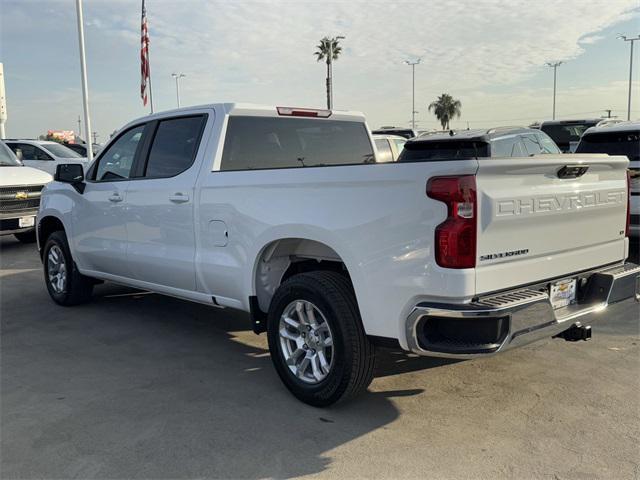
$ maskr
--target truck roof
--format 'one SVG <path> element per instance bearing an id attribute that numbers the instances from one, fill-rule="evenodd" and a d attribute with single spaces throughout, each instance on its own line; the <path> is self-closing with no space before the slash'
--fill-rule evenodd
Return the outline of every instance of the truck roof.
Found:
<path id="1" fill-rule="evenodd" d="M 613 123 L 608 123 L 591 127 L 585 131 L 583 135 L 599 133 L 612 132 L 636 131 L 640 130 L 640 123 L 639 119 L 634 121 L 628 121 Z"/>
<path id="2" fill-rule="evenodd" d="M 131 121 L 126 126 L 144 121 L 154 120 L 179 114 L 184 114 L 217 108 L 224 110 L 227 115 L 234 116 L 256 116 L 277 117 L 281 116 L 304 117 L 308 117 L 321 120 L 323 119 L 365 122 L 365 117 L 363 113 L 356 111 L 352 111 L 317 109 L 305 107 L 298 107 L 265 105 L 246 103 L 212 103 L 207 104 L 177 108 L 163 111 L 141 117 Z M 297 115 L 295 112 L 315 112 L 322 112 L 317 117 L 306 114 Z M 291 114 L 279 113 L 279 109 L 284 110 L 291 110 L 295 113 Z"/>
<path id="3" fill-rule="evenodd" d="M 513 126 L 511 127 L 500 127 L 488 129 L 475 129 L 444 132 L 433 133 L 414 138 L 409 141 L 412 143 L 442 141 L 458 141 L 462 140 L 488 142 L 492 139 L 507 135 L 523 133 L 540 133 L 537 129 L 526 128 L 524 127 Z"/>

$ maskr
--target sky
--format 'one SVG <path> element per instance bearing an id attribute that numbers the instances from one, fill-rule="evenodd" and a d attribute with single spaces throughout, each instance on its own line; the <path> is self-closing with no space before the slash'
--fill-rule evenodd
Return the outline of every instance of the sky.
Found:
<path id="1" fill-rule="evenodd" d="M 615 38 L 618 33 L 634 36 L 640 34 L 640 0 L 502 0 L 342 1 L 146 0 L 153 95 L 155 111 L 176 108 L 175 84 L 171 72 L 185 73 L 181 83 L 181 106 L 220 102 L 247 102 L 273 105 L 323 108 L 326 104 L 325 87 L 326 66 L 312 55 L 320 37 L 343 35 L 343 53 L 334 66 L 334 109 L 364 111 L 371 129 L 383 125 L 410 126 L 412 97 L 411 68 L 402 62 L 421 58 L 416 69 L 416 120 L 420 129 L 439 128 L 438 122 L 426 106 L 445 91 L 462 102 L 462 117 L 451 124 L 453 128 L 523 125 L 552 117 L 553 72 L 544 62 L 563 60 L 558 70 L 557 118 L 597 118 L 612 108 L 612 115 L 626 117 L 629 67 L 629 44 Z M 4 63 L 8 116 L 6 127 L 8 137 L 36 137 L 50 129 L 77 129 L 82 107 L 75 0 L 0 0 L 0 61 Z M 140 0 L 84 0 L 84 11 L 91 121 L 101 143 L 126 122 L 149 113 L 140 100 Z M 634 68 L 632 118 L 640 118 L 640 68 Z M 636 67 L 640 65 L 640 41 L 633 59 Z"/>

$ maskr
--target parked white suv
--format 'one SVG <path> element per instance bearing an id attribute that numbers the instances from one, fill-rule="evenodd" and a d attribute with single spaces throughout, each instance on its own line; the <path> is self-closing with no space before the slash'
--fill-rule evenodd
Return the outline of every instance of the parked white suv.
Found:
<path id="1" fill-rule="evenodd" d="M 600 124 L 585 131 L 576 150 L 577 153 L 605 153 L 611 155 L 625 155 L 629 160 L 630 203 L 630 231 L 633 236 L 640 236 L 640 121 Z"/>
<path id="2" fill-rule="evenodd" d="M 372 379 L 376 345 L 394 345 L 418 354 L 462 358 L 488 355 L 560 333 L 568 339 L 587 338 L 590 331 L 577 323 L 588 314 L 602 311 L 608 304 L 634 296 L 640 267 L 626 263 L 629 242 L 624 229 L 628 202 L 625 157 L 544 155 L 519 158 L 466 158 L 430 162 L 414 154 L 410 162 L 375 163 L 373 141 L 361 113 L 219 104 L 153 114 L 128 123 L 103 149 L 85 176 L 80 165 L 59 166 L 55 181 L 45 190 L 38 218 L 38 237 L 48 292 L 59 305 L 73 305 L 89 299 L 95 280 L 111 281 L 217 307 L 229 307 L 251 312 L 255 332 L 267 332 L 272 361 L 284 384 L 302 401 L 323 407 L 364 390 Z"/>
<path id="3" fill-rule="evenodd" d="M 35 226 L 35 218 L 39 207 L 41 192 L 45 184 L 52 180 L 51 175 L 36 169 L 23 166 L 12 152 L 4 143 L 0 140 L 0 236 L 13 235 L 20 241 L 24 243 L 31 243 L 36 241 Z"/>
<path id="4" fill-rule="evenodd" d="M 7 145 L 26 166 L 42 170 L 52 175 L 55 173 L 57 165 L 73 163 L 81 164 L 85 169 L 88 165 L 87 159 L 62 144 L 52 141 L 28 140 L 15 140 L 6 140 Z"/>

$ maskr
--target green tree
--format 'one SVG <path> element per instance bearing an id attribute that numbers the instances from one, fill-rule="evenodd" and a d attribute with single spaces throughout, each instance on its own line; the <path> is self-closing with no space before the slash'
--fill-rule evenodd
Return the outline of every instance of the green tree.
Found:
<path id="1" fill-rule="evenodd" d="M 326 90 L 327 98 L 327 108 L 331 109 L 333 105 L 332 104 L 332 65 L 333 61 L 338 59 L 342 52 L 342 48 L 339 44 L 339 38 L 331 38 L 324 36 L 316 47 L 316 51 L 314 53 L 318 62 L 323 61 L 324 60 L 327 66 Z"/>
<path id="2" fill-rule="evenodd" d="M 428 110 L 434 112 L 434 114 L 442 126 L 443 130 L 450 129 L 450 121 L 454 118 L 460 118 L 462 105 L 459 100 L 455 99 L 449 94 L 444 93 L 428 106 Z"/>

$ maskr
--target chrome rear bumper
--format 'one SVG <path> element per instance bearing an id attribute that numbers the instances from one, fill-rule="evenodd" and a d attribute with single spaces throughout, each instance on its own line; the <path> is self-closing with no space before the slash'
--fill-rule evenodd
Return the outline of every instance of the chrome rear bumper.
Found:
<path id="1" fill-rule="evenodd" d="M 575 324 L 579 324 L 578 319 L 586 315 L 602 311 L 610 304 L 633 297 L 640 302 L 640 266 L 631 263 L 607 268 L 569 276 L 578 279 L 577 303 L 554 310 L 549 298 L 547 282 L 482 297 L 471 303 L 456 305 L 451 304 L 423 303 L 416 305 L 406 322 L 407 343 L 411 351 L 420 355 L 454 358 L 471 358 L 490 355 L 559 334 Z"/>

